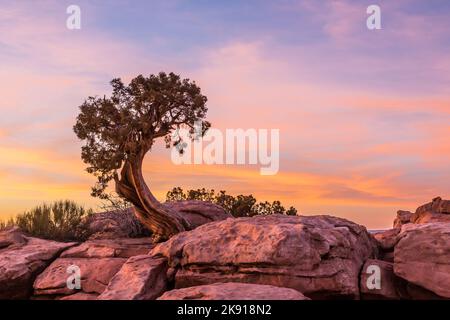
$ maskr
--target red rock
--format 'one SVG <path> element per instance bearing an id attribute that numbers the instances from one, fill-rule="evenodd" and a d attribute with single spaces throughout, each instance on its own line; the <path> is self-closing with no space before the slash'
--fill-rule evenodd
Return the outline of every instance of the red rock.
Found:
<path id="1" fill-rule="evenodd" d="M 387 251 L 389 251 L 393 250 L 394 246 L 395 246 L 398 240 L 398 235 L 400 231 L 400 228 L 393 228 L 395 229 L 390 229 L 382 232 L 378 232 L 373 235 L 376 240 L 380 249 Z"/>
<path id="2" fill-rule="evenodd" d="M 96 296 L 102 293 L 105 289 L 114 275 L 118 272 L 127 259 L 132 256 L 138 255 L 147 254 L 153 245 L 150 238 L 123 238 L 114 240 L 110 239 L 89 240 L 77 246 L 75 246 L 63 252 L 60 257 L 37 278 L 35 285 L 35 295 L 40 296 L 45 295 L 49 296 L 68 295 L 67 299 L 76 299 L 89 296 L 85 294 L 95 294 Z M 81 285 L 81 291 L 74 289 L 72 290 L 67 288 L 66 281 L 70 274 L 66 273 L 67 267 L 72 264 L 77 265 L 80 269 L 82 278 Z"/>
<path id="3" fill-rule="evenodd" d="M 268 285 L 233 283 L 217 283 L 213 284 L 172 290 L 165 293 L 157 300 L 310 300 L 306 297 L 301 293 L 293 289 L 277 287 Z"/>
<path id="4" fill-rule="evenodd" d="M 114 257 L 127 258 L 137 255 L 147 254 L 154 246 L 150 238 L 124 238 L 122 239 L 115 239 L 89 240 L 77 246 L 65 251 L 61 256 L 63 258 L 68 258 L 72 257 L 81 258 L 110 258 Z"/>
<path id="5" fill-rule="evenodd" d="M 19 245 L 21 244 L 25 244 L 27 241 L 25 236 L 21 230 L 17 227 L 10 227 L 0 231 L 0 249 L 5 248 L 13 244 Z"/>
<path id="6" fill-rule="evenodd" d="M 450 298 L 450 223 L 430 223 L 420 225 L 408 224 L 403 227 L 399 236 L 400 240 L 395 247 L 394 254 L 394 271 L 397 275 L 442 297 Z"/>
<path id="7" fill-rule="evenodd" d="M 58 258 L 42 273 L 36 279 L 34 286 L 34 295 L 67 295 L 80 292 L 80 290 L 68 288 L 66 282 L 70 274 L 67 273 L 67 268 L 72 265 L 76 265 L 80 268 L 81 278 L 81 290 L 85 293 L 102 293 L 111 279 L 120 269 L 127 259 L 123 258 Z"/>
<path id="8" fill-rule="evenodd" d="M 78 236 L 91 239 L 111 239 L 137 237 L 148 237 L 150 234 L 148 230 L 143 226 L 135 216 L 132 208 L 126 209 L 98 213 L 91 215 L 85 219 L 83 223 L 77 232 Z"/>
<path id="9" fill-rule="evenodd" d="M 415 285 L 411 283 L 407 283 L 406 286 L 406 290 L 408 298 L 408 299 L 413 300 L 443 300 L 446 298 L 441 297 L 430 291 L 419 286 Z"/>
<path id="10" fill-rule="evenodd" d="M 74 245 L 74 243 L 60 243 L 53 241 L 27 237 L 16 230 L 6 235 L 2 232 L 3 243 L 9 241 L 9 245 L 0 250 L 0 299 L 27 299 L 32 293 L 33 282 L 37 274 L 43 270 L 61 251 Z"/>
<path id="11" fill-rule="evenodd" d="M 167 263 L 166 259 L 156 259 L 147 255 L 133 256 L 124 264 L 120 270 L 111 280 L 107 288 L 98 298 L 100 300 L 152 300 L 157 298 L 166 290 L 167 286 L 166 271 L 167 273 Z"/>
<path id="12" fill-rule="evenodd" d="M 408 211 L 399 210 L 398 212 L 397 210 L 397 216 L 395 220 L 394 221 L 394 226 L 393 224 L 394 229 L 397 228 L 401 228 L 402 225 L 406 224 L 411 222 L 411 218 L 413 214 L 412 212 Z"/>
<path id="13" fill-rule="evenodd" d="M 393 268 L 393 264 L 385 261 L 369 259 L 367 260 L 362 269 L 361 274 L 360 286 L 363 299 L 382 299 L 395 300 L 407 298 L 406 288 L 407 282 L 395 275 Z M 374 270 L 370 269 L 374 266 L 378 267 L 380 271 L 380 286 L 379 288 L 372 286 L 373 282 Z"/>
<path id="14" fill-rule="evenodd" d="M 450 200 L 443 200 L 439 197 L 432 199 L 432 202 L 426 204 L 419 207 L 411 217 L 411 222 L 414 223 L 419 224 L 435 222 L 450 222 Z"/>
<path id="15" fill-rule="evenodd" d="M 66 273 L 67 267 L 72 264 L 76 265 L 80 268 L 82 279 L 82 291 L 77 293 L 92 293 L 101 294 L 104 290 L 113 276 L 116 274 L 125 262 L 127 258 L 137 255 L 147 254 L 153 245 L 150 238 L 124 238 L 115 240 L 109 239 L 89 240 L 77 246 L 71 248 L 62 253 L 59 259 L 58 259 L 38 277 L 34 286 L 36 295 L 67 295 L 78 291 L 69 289 L 66 287 L 66 280 L 71 275 Z"/>
<path id="16" fill-rule="evenodd" d="M 393 263 L 394 261 L 394 252 L 392 251 L 388 251 L 390 252 L 382 252 L 380 255 L 380 260 Z"/>
<path id="17" fill-rule="evenodd" d="M 375 241 L 364 227 L 343 219 L 327 216 L 294 216 L 273 215 L 233 219 L 205 224 L 190 232 L 183 232 L 158 245 L 152 250 L 151 254 L 166 257 L 170 267 L 175 268 L 175 287 L 179 288 L 221 282 L 240 282 L 272 285 L 296 289 L 311 298 L 357 298 L 359 294 L 359 272 L 365 260 L 376 255 L 377 251 Z"/>
<path id="18" fill-rule="evenodd" d="M 182 214 L 185 219 L 191 224 L 191 228 L 193 229 L 201 225 L 211 222 L 224 220 L 228 218 L 233 218 L 233 216 L 225 211 L 222 207 L 217 205 L 210 202 L 201 201 L 193 200 L 189 200 L 185 201 L 181 201 L 167 202 L 162 205 L 170 209 L 178 212 Z"/>
<path id="19" fill-rule="evenodd" d="M 146 237 L 150 235 L 149 231 L 145 227 L 136 217 L 132 207 L 128 209 L 104 212 L 94 214 L 86 218 L 84 222 L 77 232 L 78 236 L 91 239 L 110 239 L 125 238 Z M 163 206 L 182 214 L 191 225 L 191 228 L 195 228 L 201 225 L 209 222 L 223 220 L 228 218 L 232 218 L 232 215 L 228 214 L 223 208 L 215 204 L 209 202 L 193 200 L 186 201 L 164 202 Z"/>
<path id="20" fill-rule="evenodd" d="M 98 296 L 97 294 L 90 294 L 82 292 L 79 292 L 74 294 L 66 296 L 65 296 L 59 299 L 60 300 L 96 300 Z"/>

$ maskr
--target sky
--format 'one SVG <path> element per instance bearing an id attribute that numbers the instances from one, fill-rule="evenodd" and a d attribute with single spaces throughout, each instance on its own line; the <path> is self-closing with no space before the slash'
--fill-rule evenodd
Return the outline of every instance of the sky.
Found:
<path id="1" fill-rule="evenodd" d="M 295 206 L 300 214 L 329 214 L 346 218 L 374 229 L 390 227 L 398 209 L 412 210 L 436 196 L 450 199 L 450 2 L 446 0 L 350 1 L 208 1 L 204 0 L 132 1 L 49 1 L 0 1 L 0 218 L 6 218 L 42 203 L 60 199 L 71 199 L 96 209 L 99 202 L 88 195 L 95 178 L 86 173 L 80 154 L 81 143 L 72 131 L 79 105 L 89 96 L 110 95 L 109 80 L 120 76 L 125 82 L 140 74 L 146 75 L 172 71 L 196 82 L 208 98 L 208 119 L 216 129 L 280 129 L 280 169 L 277 175 L 263 176 L 256 165 L 176 165 L 171 162 L 170 152 L 159 142 L 145 159 L 144 174 L 149 187 L 162 202 L 168 190 L 175 186 L 224 190 L 231 194 L 252 194 L 259 200 L 281 200 L 285 206 Z M 381 9 L 382 30 L 368 30 L 366 7 L 376 3 Z M 81 30 L 68 30 L 66 8 L 73 3 L 81 8 Z"/>

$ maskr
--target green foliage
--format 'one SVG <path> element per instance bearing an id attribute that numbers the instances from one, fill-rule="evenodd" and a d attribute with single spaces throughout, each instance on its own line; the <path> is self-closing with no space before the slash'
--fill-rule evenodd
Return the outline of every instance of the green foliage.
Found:
<path id="1" fill-rule="evenodd" d="M 78 230 L 84 218 L 92 214 L 92 210 L 87 210 L 83 207 L 78 205 L 74 202 L 69 200 L 59 201 L 49 204 L 44 204 L 18 215 L 13 219 L 3 224 L 5 227 L 13 225 L 20 227 L 25 232 L 32 236 L 59 241 L 66 241 L 81 240 L 78 235 Z"/>
<path id="2" fill-rule="evenodd" d="M 111 195 L 106 192 L 110 181 L 118 179 L 118 171 L 126 162 L 135 163 L 149 151 L 157 138 L 163 138 L 167 147 L 177 146 L 179 153 L 183 152 L 183 144 L 182 137 L 172 137 L 172 133 L 184 127 L 190 131 L 190 139 L 194 139 L 194 125 L 201 121 L 204 134 L 211 124 L 204 120 L 207 112 L 206 104 L 207 100 L 195 82 L 188 79 L 182 79 L 177 74 L 160 72 L 159 74 L 146 77 L 139 75 L 126 86 L 119 78 L 111 80 L 112 92 L 111 97 L 88 97 L 80 107 L 80 111 L 73 129 L 78 138 L 84 142 L 81 154 L 82 159 L 88 166 L 86 170 L 97 178 L 97 182 L 91 189 L 91 195 L 104 200 L 111 200 Z"/>
<path id="3" fill-rule="evenodd" d="M 224 209 L 235 217 L 249 217 L 257 215 L 283 214 L 288 215 L 296 215 L 297 211 L 293 206 L 286 210 L 282 205 L 280 201 L 275 201 L 271 203 L 266 201 L 257 203 L 257 200 L 251 195 L 242 195 L 234 196 L 226 194 L 226 191 L 220 191 L 216 194 L 214 189 L 209 190 L 204 188 L 195 190 L 187 190 L 185 193 L 181 187 L 176 187 L 167 193 L 166 197 L 166 201 L 197 200 L 204 201 L 208 201 L 222 206 Z"/>

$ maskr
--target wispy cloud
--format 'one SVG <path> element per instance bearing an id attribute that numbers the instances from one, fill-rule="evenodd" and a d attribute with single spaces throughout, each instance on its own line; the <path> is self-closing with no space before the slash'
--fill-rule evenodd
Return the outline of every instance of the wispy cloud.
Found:
<path id="1" fill-rule="evenodd" d="M 329 213 L 344 216 L 372 227 L 389 226 L 396 209 L 411 209 L 437 195 L 446 196 L 450 191 L 448 164 L 450 160 L 449 125 L 450 115 L 449 11 L 444 2 L 436 1 L 426 9 L 417 1 L 380 1 L 384 29 L 372 33 L 365 28 L 365 2 L 335 1 L 229 2 L 225 8 L 219 3 L 187 3 L 176 1 L 154 3 L 150 14 L 148 2 L 115 2 L 111 5 L 82 1 L 83 29 L 75 32 L 65 29 L 65 3 L 47 0 L 45 6 L 22 2 L 2 3 L 0 10 L 0 113 L 0 215 L 15 213 L 41 201 L 69 197 L 91 205 L 97 204 L 89 196 L 89 187 L 94 179 L 86 174 L 79 155 L 80 145 L 72 131 L 78 107 L 88 95 L 110 94 L 108 81 L 118 76 L 128 80 L 135 75 L 173 70 L 197 81 L 208 98 L 209 118 L 216 128 L 279 128 L 281 133 L 281 172 L 274 177 L 260 176 L 256 167 L 210 166 L 177 167 L 170 163 L 168 152 L 156 147 L 146 162 L 145 174 L 159 198 L 163 199 L 166 191 L 177 184 L 187 188 L 205 187 L 227 190 L 231 193 L 252 193 L 261 199 L 279 199 L 289 205 L 295 205 L 303 213 Z"/>

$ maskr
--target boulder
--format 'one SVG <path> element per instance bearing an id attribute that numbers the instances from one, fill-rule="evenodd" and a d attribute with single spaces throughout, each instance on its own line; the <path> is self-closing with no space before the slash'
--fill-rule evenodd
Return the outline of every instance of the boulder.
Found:
<path id="1" fill-rule="evenodd" d="M 379 256 L 379 258 L 380 260 L 393 263 L 394 261 L 394 251 L 390 251 L 386 252 L 381 252 Z"/>
<path id="2" fill-rule="evenodd" d="M 393 228 L 395 229 L 391 229 L 380 232 L 378 232 L 373 235 L 376 240 L 378 245 L 381 250 L 388 251 L 392 251 L 398 240 L 398 235 L 401 229 L 399 228 Z"/>
<path id="3" fill-rule="evenodd" d="M 64 258 L 127 258 L 138 255 L 147 254 L 154 247 L 151 238 L 124 238 L 122 239 L 117 239 L 113 240 L 109 239 L 93 240 L 89 240 L 77 246 L 71 248 L 62 253 L 61 257 Z"/>
<path id="4" fill-rule="evenodd" d="M 394 229 L 399 228 L 403 225 L 411 222 L 411 218 L 413 214 L 413 213 L 409 211 L 400 210 L 398 211 L 397 212 L 397 216 L 395 220 L 393 225 Z"/>
<path id="5" fill-rule="evenodd" d="M 110 211 L 98 213 L 88 216 L 78 229 L 77 235 L 81 238 L 98 239 L 108 239 L 146 237 L 151 234 L 135 215 L 132 207 L 127 209 Z M 161 204 L 170 210 L 179 212 L 191 225 L 192 229 L 209 222 L 222 220 L 233 217 L 221 207 L 210 202 L 191 200 L 182 201 L 166 202 Z"/>
<path id="6" fill-rule="evenodd" d="M 58 256 L 60 252 L 76 244 L 74 243 L 64 243 L 28 237 L 23 234 L 17 229 L 12 230 L 10 229 L 0 233 L 0 237 L 4 247 L 0 251 L 0 299 L 26 299 L 31 295 L 34 281 L 36 276 Z"/>
<path id="7" fill-rule="evenodd" d="M 87 239 L 111 239 L 124 238 L 147 237 L 151 234 L 138 220 L 135 215 L 132 208 L 127 209 L 110 211 L 98 213 L 88 216 L 83 222 L 77 230 L 77 234 L 80 238 Z"/>
<path id="8" fill-rule="evenodd" d="M 403 211 L 401 210 L 397 212 L 397 217 L 394 221 L 394 228 L 401 227 L 408 223 L 412 223 L 419 224 L 437 222 L 450 222 L 450 200 L 444 200 L 440 197 L 435 197 L 431 202 L 418 207 L 414 213 L 407 211 Z"/>
<path id="9" fill-rule="evenodd" d="M 407 282 L 394 274 L 393 267 L 393 263 L 379 260 L 369 259 L 364 265 L 361 272 L 360 283 L 361 293 L 362 299 L 372 299 L 395 300 L 404 299 L 408 297 L 406 286 L 407 286 Z M 374 285 L 379 275 L 379 286 Z"/>
<path id="10" fill-rule="evenodd" d="M 175 287 L 180 288 L 222 282 L 239 282 L 271 285 L 296 289 L 311 298 L 359 298 L 359 276 L 360 270 L 366 260 L 377 255 L 376 242 L 364 227 L 343 219 L 329 216 L 295 216 L 271 215 L 248 218 L 229 219 L 203 225 L 192 231 L 183 232 L 156 246 L 150 253 L 154 256 L 165 257 L 173 271 Z"/>
<path id="11" fill-rule="evenodd" d="M 89 240 L 65 251 L 37 278 L 34 285 L 35 295 L 70 295 L 76 293 L 88 293 L 101 294 L 105 289 L 112 277 L 117 273 L 128 258 L 137 255 L 147 254 L 153 245 L 150 238 L 124 238 L 112 240 L 111 239 Z M 67 288 L 66 281 L 70 274 L 67 273 L 67 268 L 71 265 L 75 265 L 80 268 L 81 278 L 81 290 Z"/>
<path id="12" fill-rule="evenodd" d="M 111 280 L 107 288 L 98 298 L 100 300 L 153 300 L 160 296 L 167 288 L 167 281 L 166 277 L 167 269 L 167 260 L 162 258 L 156 259 L 147 255 L 133 256 L 124 264 L 120 270 Z"/>
<path id="13" fill-rule="evenodd" d="M 61 295 L 70 295 L 78 292 L 99 294 L 103 292 L 111 279 L 120 269 L 127 259 L 123 258 L 58 258 L 42 273 L 36 279 L 34 286 L 34 295 L 50 295 L 54 296 Z M 75 265 L 80 269 L 81 283 L 81 289 L 69 289 L 66 282 L 73 273 L 68 273 L 68 267 Z"/>
<path id="14" fill-rule="evenodd" d="M 96 300 L 98 296 L 97 294 L 90 294 L 82 292 L 77 292 L 79 293 L 71 294 L 73 295 L 64 296 L 61 298 L 58 299 L 60 300 Z"/>
<path id="15" fill-rule="evenodd" d="M 431 291 L 424 288 L 416 285 L 412 283 L 407 282 L 406 286 L 407 298 L 407 299 L 412 300 L 445 300 L 446 298 L 437 295 Z"/>
<path id="16" fill-rule="evenodd" d="M 232 218 L 232 215 L 228 213 L 220 206 L 209 202 L 194 200 L 188 200 L 184 201 L 165 202 L 163 205 L 167 208 L 171 210 L 179 212 L 190 224 L 192 229 L 204 224 L 215 221 L 219 221 L 224 220 L 228 218 Z"/>
<path id="17" fill-rule="evenodd" d="M 234 283 L 213 283 L 215 284 L 196 286 L 187 288 L 171 290 L 163 294 L 158 300 L 310 300 L 299 292 L 293 289 L 287 288 L 283 288 L 269 285 Z"/>
<path id="18" fill-rule="evenodd" d="M 400 240 L 395 247 L 394 254 L 394 270 L 395 274 L 418 286 L 422 287 L 442 297 L 450 298 L 450 223 L 438 223 L 419 224 L 410 224 L 403 226 L 399 236 Z"/>
<path id="19" fill-rule="evenodd" d="M 0 250 L 9 246 L 13 244 L 19 245 L 24 244 L 28 241 L 27 240 L 25 236 L 21 230 L 17 227 L 9 227 L 2 230 L 0 230 Z"/>
<path id="20" fill-rule="evenodd" d="M 414 223 L 419 224 L 435 222 L 450 222 L 450 200 L 443 200 L 439 197 L 435 197 L 431 202 L 426 204 L 419 207 L 411 217 L 411 222 Z"/>

